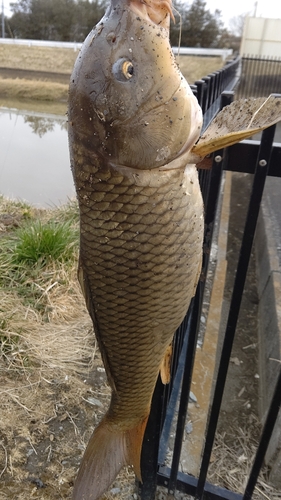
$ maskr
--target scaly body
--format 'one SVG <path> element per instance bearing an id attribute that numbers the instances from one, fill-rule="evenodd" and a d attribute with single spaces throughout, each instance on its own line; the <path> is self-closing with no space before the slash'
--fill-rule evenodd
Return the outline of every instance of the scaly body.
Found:
<path id="1" fill-rule="evenodd" d="M 202 113 L 194 96 L 177 68 L 169 43 L 167 26 L 170 6 L 168 2 L 152 2 L 148 5 L 139 1 L 114 0 L 104 18 L 88 37 L 75 66 L 70 87 L 69 130 L 71 161 L 80 209 L 80 246 L 79 279 L 94 326 L 112 392 L 112 398 L 107 414 L 94 432 L 84 455 L 74 490 L 74 499 L 95 500 L 106 490 L 124 464 L 133 464 L 136 473 L 140 478 L 140 455 L 143 435 L 150 408 L 151 399 L 159 370 L 164 374 L 163 361 L 176 329 L 183 319 L 195 290 L 200 271 L 203 231 L 203 206 L 195 165 L 187 165 L 187 155 L 199 136 L 202 120 Z"/>
<path id="2" fill-rule="evenodd" d="M 90 171 L 79 185 L 81 220 L 80 266 L 84 277 L 84 286 L 90 293 L 89 309 L 94 321 L 95 327 L 113 390 L 113 400 L 109 410 L 110 418 L 124 420 L 126 426 L 131 419 L 131 425 L 147 416 L 151 396 L 165 351 L 172 339 L 173 334 L 185 315 L 197 281 L 201 259 L 203 226 L 203 210 L 196 169 L 192 166 L 171 171 L 138 173 L 119 172 L 109 167 L 91 165 Z"/>

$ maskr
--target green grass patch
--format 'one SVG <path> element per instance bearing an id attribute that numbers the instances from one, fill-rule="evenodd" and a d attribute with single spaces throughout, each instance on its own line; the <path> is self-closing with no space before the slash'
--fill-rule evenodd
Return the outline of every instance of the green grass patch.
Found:
<path id="1" fill-rule="evenodd" d="M 5 230 L 1 233 L 0 244 L 0 292 L 15 293 L 25 307 L 31 307 L 43 317 L 49 317 L 48 312 L 50 308 L 48 290 L 52 290 L 52 286 L 65 288 L 76 261 L 78 252 L 79 232 L 78 210 L 76 201 L 70 201 L 67 205 L 49 210 L 41 210 L 37 211 L 31 207 L 1 198 L 0 203 Z"/>
<path id="2" fill-rule="evenodd" d="M 25 263 L 29 264 L 44 265 L 52 260 L 67 261 L 73 257 L 74 248 L 77 243 L 77 231 L 74 230 L 70 222 L 57 222 L 51 221 L 44 223 L 38 220 L 18 230 L 15 235 L 16 243 L 13 252 L 13 259 L 16 264 L 20 264 Z"/>

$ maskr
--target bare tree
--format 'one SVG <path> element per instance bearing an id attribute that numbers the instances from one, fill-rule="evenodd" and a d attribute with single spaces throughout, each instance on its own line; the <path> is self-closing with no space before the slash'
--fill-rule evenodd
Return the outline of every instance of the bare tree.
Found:
<path id="1" fill-rule="evenodd" d="M 171 43 L 178 46 L 180 26 L 181 22 L 181 45 L 188 47 L 216 47 L 219 41 L 221 32 L 223 28 L 223 24 L 220 18 L 221 14 L 217 9 L 213 15 L 206 7 L 206 2 L 203 0 L 194 0 L 190 6 L 185 3 L 176 3 L 175 6 L 181 17 L 180 23 L 176 25 L 171 24 Z"/>
<path id="2" fill-rule="evenodd" d="M 101 18 L 105 10 L 105 4 L 106 0 L 20 0 L 11 4 L 11 9 L 13 13 L 10 19 L 10 26 L 12 31 L 12 35 L 16 38 L 23 38 L 49 40 L 68 41 L 83 41 L 91 29 Z"/>
<path id="3" fill-rule="evenodd" d="M 241 37 L 242 37 L 243 33 L 244 26 L 246 17 L 249 15 L 249 12 L 247 12 L 240 15 L 233 17 L 229 20 L 229 29 L 230 33 L 236 36 Z"/>

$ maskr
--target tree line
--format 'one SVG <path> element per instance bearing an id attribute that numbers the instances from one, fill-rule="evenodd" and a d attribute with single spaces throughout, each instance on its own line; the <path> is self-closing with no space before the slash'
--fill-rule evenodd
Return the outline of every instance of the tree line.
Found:
<path id="1" fill-rule="evenodd" d="M 8 19 L 9 31 L 8 36 L 12 36 L 15 38 L 60 41 L 71 41 L 82 42 L 93 27 L 102 17 L 106 8 L 106 0 L 19 0 L 9 5 L 13 15 Z"/>
<path id="2" fill-rule="evenodd" d="M 14 38 L 82 42 L 93 27 L 102 17 L 110 0 L 19 0 L 10 4 L 12 15 L 6 22 L 6 36 Z M 195 0 L 190 5 L 181 0 L 175 0 L 174 4 L 176 22 L 171 21 L 171 45 L 179 45 L 187 47 L 227 47 L 236 48 L 239 41 L 224 28 L 219 9 L 214 14 L 209 11 L 204 0 Z"/>

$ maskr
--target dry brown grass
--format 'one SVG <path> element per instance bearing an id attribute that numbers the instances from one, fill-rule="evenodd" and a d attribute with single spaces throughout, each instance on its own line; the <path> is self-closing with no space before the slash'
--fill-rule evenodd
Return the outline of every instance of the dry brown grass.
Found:
<path id="1" fill-rule="evenodd" d="M 198 80 L 207 75 L 222 68 L 224 64 L 222 58 L 218 57 L 180 56 L 179 61 L 179 66 L 184 76 L 189 84 L 193 84 L 197 80 Z"/>
<path id="2" fill-rule="evenodd" d="M 0 94 L 0 107 L 13 108 L 17 108 L 15 109 L 22 110 L 43 113 L 60 115 L 62 116 L 66 114 L 67 110 L 67 102 L 52 101 L 48 101 L 29 99 L 20 99 L 16 97 L 2 96 Z"/>
<path id="3" fill-rule="evenodd" d="M 32 47 L 16 45 L 5 45 L 0 44 L 0 67 L 12 68 L 39 71 L 46 71 L 70 74 L 72 70 L 75 61 L 78 55 L 73 49 L 41 47 Z M 197 79 L 201 78 L 209 73 L 219 69 L 224 65 L 221 57 L 214 57 L 180 56 L 178 61 L 182 72 L 189 83 L 193 83 Z"/>
<path id="4" fill-rule="evenodd" d="M 257 418 L 251 414 L 251 423 L 247 428 L 234 424 L 230 423 L 228 432 L 217 433 L 215 443 L 212 454 L 212 462 L 210 467 L 208 480 L 213 484 L 217 484 L 232 491 L 243 494 L 252 466 L 258 444 L 261 427 Z M 281 492 L 272 487 L 267 480 L 267 469 L 265 466 L 260 473 L 253 496 L 253 500 L 281 500 Z"/>
<path id="5" fill-rule="evenodd" d="M 75 52 L 73 49 L 42 47 L 16 45 L 10 45 L 0 44 L 0 67 L 40 71 L 45 71 L 70 74 L 71 70 L 78 55 L 78 51 Z"/>
<path id="6" fill-rule="evenodd" d="M 0 67 L 38 71 L 45 71 L 55 73 L 64 73 L 70 75 L 78 53 L 71 49 L 66 49 L 43 47 L 32 47 L 16 45 L 4 45 L 0 44 Z M 20 99 L 32 99 L 38 101 L 67 101 L 68 85 L 55 82 L 46 82 L 36 80 L 12 79 L 6 79 L 0 79 L 0 96 L 11 99 L 15 98 Z M 224 65 L 220 57 L 207 57 L 181 56 L 177 59 L 182 72 L 190 85 L 209 73 L 219 69 Z"/>
<path id="7" fill-rule="evenodd" d="M 12 98 L 37 100 L 44 101 L 64 101 L 66 102 L 68 94 L 68 85 L 55 82 L 44 82 L 35 80 L 17 79 L 0 79 L 0 95 L 4 97 Z"/>

